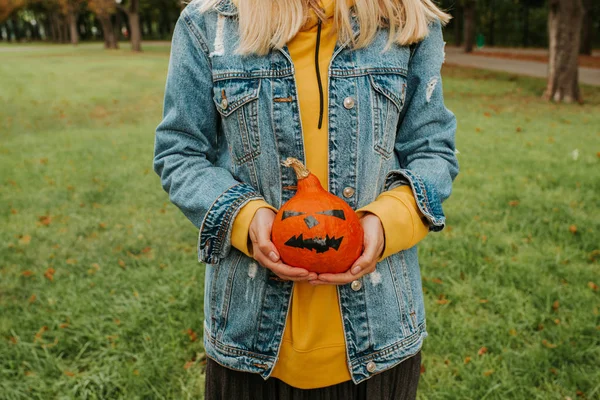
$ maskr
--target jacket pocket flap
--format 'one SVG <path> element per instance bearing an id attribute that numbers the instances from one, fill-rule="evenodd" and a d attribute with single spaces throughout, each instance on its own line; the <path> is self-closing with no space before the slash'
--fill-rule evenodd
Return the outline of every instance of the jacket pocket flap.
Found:
<path id="1" fill-rule="evenodd" d="M 226 80 L 220 80 L 213 83 L 213 98 L 216 107 L 220 114 L 226 117 L 245 104 L 258 98 L 260 87 L 260 79 L 228 79 Z"/>
<path id="2" fill-rule="evenodd" d="M 406 78 L 400 74 L 369 74 L 371 84 L 374 90 L 375 90 L 393 102 L 398 109 L 398 112 L 402 110 L 405 98 L 406 88 Z"/>

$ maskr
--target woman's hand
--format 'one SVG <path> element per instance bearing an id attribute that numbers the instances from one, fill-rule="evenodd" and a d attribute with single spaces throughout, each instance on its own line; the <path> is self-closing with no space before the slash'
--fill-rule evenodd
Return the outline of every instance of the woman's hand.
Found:
<path id="1" fill-rule="evenodd" d="M 362 254 L 353 264 L 349 270 L 343 273 L 331 274 L 332 273 L 319 274 L 317 280 L 313 280 L 309 283 L 316 285 L 323 284 L 332 284 L 341 285 L 346 284 L 358 279 L 364 275 L 375 271 L 377 262 L 384 249 L 385 239 L 383 227 L 379 218 L 375 214 L 367 213 L 361 217 L 360 221 L 364 231 L 364 249 Z"/>
<path id="2" fill-rule="evenodd" d="M 249 229 L 249 236 L 252 243 L 252 250 L 253 258 L 257 261 L 264 267 L 269 269 L 279 277 L 284 280 L 299 281 L 317 279 L 317 274 L 301 268 L 292 267 L 281 262 L 278 251 L 270 239 L 273 222 L 276 214 L 268 208 L 264 207 L 257 210 L 251 222 Z"/>

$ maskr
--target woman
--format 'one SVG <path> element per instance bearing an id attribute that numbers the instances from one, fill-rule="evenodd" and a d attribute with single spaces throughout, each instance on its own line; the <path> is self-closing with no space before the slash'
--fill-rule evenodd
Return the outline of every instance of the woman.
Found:
<path id="1" fill-rule="evenodd" d="M 166 88 L 163 119 L 156 131 L 154 167 L 171 199 L 199 230 L 198 259 L 206 263 L 204 310 L 204 344 L 208 358 L 206 382 L 206 399 L 339 398 L 415 399 L 420 367 L 420 350 L 427 333 L 416 245 L 429 231 L 440 231 L 446 223 L 441 204 L 449 196 L 458 168 L 454 152 L 455 116 L 444 106 L 440 72 L 444 56 L 441 26 L 450 18 L 428 0 L 205 0 L 192 2 L 181 14 L 175 29 Z M 319 178 L 324 187 L 347 202 L 358 213 L 365 232 L 363 253 L 346 273 L 320 275 L 284 264 L 269 237 L 276 210 L 295 193 L 296 178 L 292 170 L 280 165 L 288 157 L 299 158 Z"/>

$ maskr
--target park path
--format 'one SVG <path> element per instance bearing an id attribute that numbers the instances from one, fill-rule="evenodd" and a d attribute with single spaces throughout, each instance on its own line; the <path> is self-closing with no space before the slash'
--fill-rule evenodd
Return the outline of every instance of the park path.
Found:
<path id="1" fill-rule="evenodd" d="M 547 64 L 542 62 L 515 60 L 511 59 L 472 55 L 467 54 L 463 52 L 462 48 L 446 46 L 446 63 L 454 65 L 505 72 L 536 77 L 547 78 Z M 584 67 L 579 67 L 579 78 L 581 83 L 596 86 L 600 86 L 600 69 L 596 69 Z M 514 52 L 522 51 L 531 53 L 533 51 L 513 49 Z M 509 49 L 497 49 L 498 53 Z M 491 49 L 486 48 L 486 52 L 490 52 Z M 532 50 L 537 51 L 543 53 L 543 50 Z"/>

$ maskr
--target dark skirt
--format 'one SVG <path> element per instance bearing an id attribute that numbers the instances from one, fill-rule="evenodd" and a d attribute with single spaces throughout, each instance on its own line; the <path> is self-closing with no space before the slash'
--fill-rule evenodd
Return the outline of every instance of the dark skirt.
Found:
<path id="1" fill-rule="evenodd" d="M 410 400 L 415 399 L 420 375 L 421 351 L 390 369 L 375 375 L 357 385 L 350 381 L 318 389 L 300 389 L 290 386 L 276 378 L 270 378 L 265 381 L 260 375 L 228 369 L 209 358 L 207 359 L 205 393 L 205 400 Z"/>

